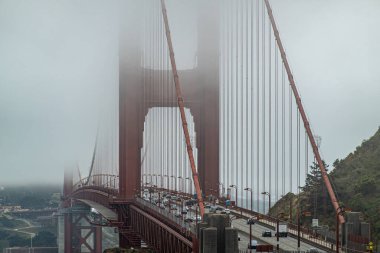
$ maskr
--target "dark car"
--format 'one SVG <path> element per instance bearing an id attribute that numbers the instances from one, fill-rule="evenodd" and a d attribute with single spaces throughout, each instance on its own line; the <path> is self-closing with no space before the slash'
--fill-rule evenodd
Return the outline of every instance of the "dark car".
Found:
<path id="1" fill-rule="evenodd" d="M 250 225 L 254 225 L 255 223 L 255 219 L 251 218 L 250 217 L 247 221 L 247 224 Z"/>
<path id="2" fill-rule="evenodd" d="M 183 221 L 187 222 L 191 222 L 189 223 L 193 222 L 193 219 L 191 218 L 187 218 Z"/>
<path id="3" fill-rule="evenodd" d="M 270 231 L 265 231 L 262 233 L 262 237 L 272 237 L 272 232 Z"/>

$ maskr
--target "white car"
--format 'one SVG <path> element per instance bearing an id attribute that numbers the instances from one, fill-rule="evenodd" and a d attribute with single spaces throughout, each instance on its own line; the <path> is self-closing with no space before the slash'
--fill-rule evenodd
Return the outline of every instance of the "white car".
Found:
<path id="1" fill-rule="evenodd" d="M 224 209 L 224 211 L 226 214 L 230 214 L 231 213 L 230 209 Z"/>
<path id="2" fill-rule="evenodd" d="M 199 215 L 195 216 L 193 216 L 191 217 L 193 221 L 201 221 L 202 219 L 203 218 Z"/>

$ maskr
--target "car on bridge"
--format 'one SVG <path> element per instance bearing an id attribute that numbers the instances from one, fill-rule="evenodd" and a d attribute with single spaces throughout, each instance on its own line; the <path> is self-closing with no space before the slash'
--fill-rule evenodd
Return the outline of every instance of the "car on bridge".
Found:
<path id="1" fill-rule="evenodd" d="M 264 231 L 263 230 L 262 237 L 272 237 L 272 232 L 268 230 Z"/>
<path id="2" fill-rule="evenodd" d="M 251 240 L 250 244 L 249 242 L 248 245 L 248 249 L 256 249 L 257 248 L 257 244 L 258 244 L 257 240 Z"/>
<path id="3" fill-rule="evenodd" d="M 254 225 L 256 221 L 257 220 L 253 217 L 249 218 L 247 221 L 247 225 Z"/>
<path id="4" fill-rule="evenodd" d="M 184 221 L 189 223 L 193 222 L 193 219 L 191 217 L 187 217 L 187 219 L 186 217 Z"/>
<path id="5" fill-rule="evenodd" d="M 194 221 L 201 221 L 202 219 L 203 218 L 199 215 L 195 216 L 193 216 L 190 218 Z"/>

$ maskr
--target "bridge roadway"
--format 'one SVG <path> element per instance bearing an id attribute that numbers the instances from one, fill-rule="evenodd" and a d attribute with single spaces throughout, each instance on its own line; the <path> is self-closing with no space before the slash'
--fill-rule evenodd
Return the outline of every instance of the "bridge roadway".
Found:
<path id="1" fill-rule="evenodd" d="M 256 222 L 256 224 L 252 225 L 252 235 L 253 239 L 258 241 L 258 244 L 269 244 L 274 246 L 275 249 L 277 243 L 275 235 L 274 237 L 275 231 L 268 225 L 266 225 L 260 222 Z M 240 239 L 239 245 L 239 249 L 243 250 L 247 249 L 248 244 L 249 240 L 249 226 L 246 219 L 238 218 L 232 212 L 231 218 L 233 227 L 239 230 L 239 235 Z M 160 213 L 164 215 L 187 229 L 193 230 L 194 222 L 191 224 L 184 222 L 182 218 L 179 218 L 175 216 L 173 211 L 169 213 L 168 208 L 163 209 L 148 201 L 141 198 L 137 198 L 140 203 L 144 203 L 144 205 L 156 210 Z M 279 239 L 279 245 L 281 250 L 290 251 L 298 251 L 298 246 L 297 239 L 289 236 L 288 237 Z M 300 246 L 300 251 L 306 252 L 313 248 L 319 248 L 314 245 L 301 241 Z M 272 231 L 272 237 L 262 237 L 262 231 Z M 195 210 L 191 209 L 190 212 L 190 216 L 195 216 Z M 323 250 L 319 249 L 319 252 L 323 253 Z M 153 195 L 152 198 L 158 197 Z M 208 212 L 208 209 L 205 211 Z"/>
<path id="2" fill-rule="evenodd" d="M 270 221 L 262 219 L 252 226 L 253 238 L 258 241 L 259 244 L 272 244 L 275 248 L 277 244 L 276 237 L 274 237 L 274 224 Z M 246 222 L 247 218 L 251 216 L 247 213 L 243 212 L 243 216 L 240 215 L 240 211 L 236 212 L 234 209 L 231 214 L 232 226 L 239 230 L 239 235 L 241 239 L 238 247 L 242 250 L 247 249 L 249 238 L 249 226 Z M 152 203 L 148 200 L 139 197 L 135 200 L 139 203 L 168 218 L 178 224 L 187 231 L 194 231 L 194 223 L 186 223 L 182 217 L 176 217 L 173 211 L 170 213 L 167 207 L 164 208 Z M 95 202 L 87 200 L 81 199 L 81 201 L 96 209 L 108 220 L 116 220 L 116 214 L 107 208 Z M 280 238 L 279 245 L 281 250 L 292 251 L 297 251 L 297 240 L 288 236 L 287 238 Z M 323 253 L 322 246 L 311 243 L 303 238 L 300 249 L 302 251 L 308 251 L 312 248 L 318 248 Z M 261 235 L 264 230 L 268 230 L 272 231 L 273 237 L 262 237 Z M 154 199 L 159 200 L 157 194 L 153 193 L 151 197 Z M 190 216 L 195 216 L 195 210 L 191 210 L 189 213 Z M 179 208 L 182 202 L 173 201 L 177 206 Z M 290 232 L 296 234 L 296 232 L 290 229 Z M 304 237 L 307 235 L 301 235 Z"/>
<path id="3" fill-rule="evenodd" d="M 301 247 L 303 242 L 304 243 L 309 246 L 309 250 L 311 248 L 318 248 L 320 252 L 321 251 L 328 251 L 335 252 L 335 244 L 332 244 L 329 242 L 320 238 L 311 237 L 309 233 L 304 233 L 301 228 L 300 236 L 301 240 Z M 275 222 L 265 218 L 266 216 L 260 215 L 263 217 L 258 221 L 254 224 L 262 227 L 266 229 L 263 230 L 267 230 L 274 231 L 275 229 L 276 224 Z M 244 211 L 240 211 L 232 210 L 232 214 L 233 213 L 238 216 L 247 219 L 253 215 Z M 288 234 L 289 234 L 288 238 L 292 239 L 293 238 L 297 238 L 298 230 L 289 226 L 288 227 Z M 295 226 L 293 223 L 293 227 Z"/>
<path id="4" fill-rule="evenodd" d="M 275 249 L 277 244 L 276 238 L 274 235 L 275 231 L 266 227 L 256 223 L 256 224 L 252 225 L 252 237 L 257 240 L 260 245 L 260 241 L 265 244 L 269 244 L 274 246 Z M 298 251 L 297 243 L 297 239 L 288 236 L 287 238 L 281 237 L 279 239 L 279 246 L 281 250 L 290 251 Z M 234 219 L 232 222 L 233 227 L 239 230 L 246 238 L 249 238 L 249 227 L 246 220 L 240 218 L 238 219 Z M 311 245 L 301 241 L 300 246 L 300 251 L 306 252 L 315 247 Z M 272 231 L 272 237 L 262 237 L 262 231 Z M 248 240 L 245 246 L 247 247 L 249 239 Z M 319 250 L 321 253 L 325 251 Z"/>

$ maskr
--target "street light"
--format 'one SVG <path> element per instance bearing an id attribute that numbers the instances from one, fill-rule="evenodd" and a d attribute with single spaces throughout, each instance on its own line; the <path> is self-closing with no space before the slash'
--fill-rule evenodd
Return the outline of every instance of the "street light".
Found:
<path id="1" fill-rule="evenodd" d="M 177 190 L 177 181 L 175 176 L 173 175 L 169 176 L 174 180 L 174 194 L 176 194 Z"/>
<path id="2" fill-rule="evenodd" d="M 236 185 L 231 185 L 228 187 L 233 188 L 234 188 L 236 192 L 236 198 L 235 205 L 237 208 L 238 204 L 238 195 L 237 197 L 238 193 L 237 195 L 238 190 Z"/>
<path id="3" fill-rule="evenodd" d="M 163 174 L 163 177 L 167 177 L 167 190 L 169 191 L 170 190 L 169 187 L 170 189 L 169 184 L 169 176 L 165 174 L 164 176 Z"/>
<path id="4" fill-rule="evenodd" d="M 161 204 L 161 192 L 157 186 L 158 185 L 153 185 L 153 187 L 158 193 L 158 205 L 160 208 Z"/>
<path id="5" fill-rule="evenodd" d="M 193 187 L 192 182 L 192 178 L 188 177 L 184 178 L 187 180 L 189 180 L 190 184 L 190 189 L 189 187 L 190 193 L 191 196 L 193 192 L 192 185 Z"/>
<path id="6" fill-rule="evenodd" d="M 152 174 L 147 174 L 145 175 L 150 176 L 149 184 L 150 183 L 152 183 Z"/>
<path id="7" fill-rule="evenodd" d="M 282 217 L 283 218 L 285 214 L 283 213 L 285 212 L 280 212 L 282 213 L 277 213 L 276 229 L 276 241 L 277 243 L 276 248 L 278 253 L 280 249 L 279 244 L 279 227 L 280 217 Z"/>
<path id="8" fill-rule="evenodd" d="M 251 204 L 250 206 L 250 210 L 253 211 L 253 193 L 252 189 L 247 187 L 248 188 L 244 188 L 245 191 L 250 192 L 251 201 L 250 199 L 251 203 L 249 204 Z"/>
<path id="9" fill-rule="evenodd" d="M 160 187 L 162 190 L 163 186 L 163 182 L 162 175 L 158 174 L 155 176 L 160 177 Z M 157 184 L 156 183 L 156 185 L 157 185 Z"/>
<path id="10" fill-rule="evenodd" d="M 30 233 L 30 250 L 32 250 L 33 246 L 33 237 L 36 235 L 34 233 Z"/>
<path id="11" fill-rule="evenodd" d="M 155 174 L 153 174 L 151 175 L 155 177 L 155 185 L 157 185 L 157 175 Z"/>
<path id="12" fill-rule="evenodd" d="M 220 198 L 224 197 L 225 188 L 224 184 L 219 182 L 219 186 L 223 186 L 222 187 L 221 191 L 219 195 L 221 196 L 219 196 Z"/>
<path id="13" fill-rule="evenodd" d="M 180 192 L 184 193 L 185 191 L 185 189 L 181 189 L 181 179 L 183 181 L 185 179 L 181 176 L 176 177 L 179 179 L 179 187 L 178 187 Z M 184 183 L 182 182 L 182 188 L 184 188 Z"/>
<path id="14" fill-rule="evenodd" d="M 266 195 L 269 197 L 269 204 L 268 215 L 271 207 L 271 194 L 270 193 L 265 191 L 266 192 L 262 192 L 261 194 Z M 264 214 L 265 212 L 265 204 L 264 205 Z M 265 202 L 265 198 L 264 201 Z"/>

